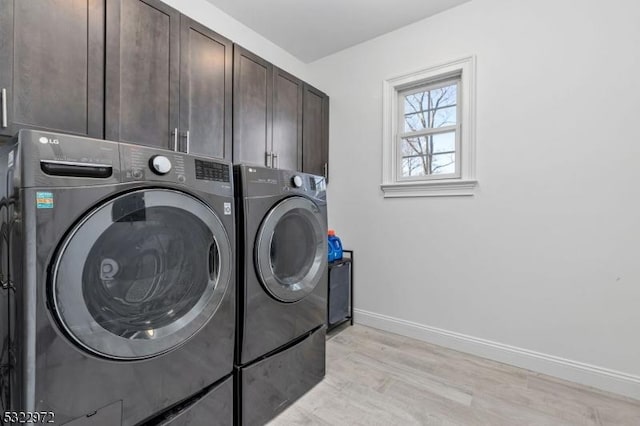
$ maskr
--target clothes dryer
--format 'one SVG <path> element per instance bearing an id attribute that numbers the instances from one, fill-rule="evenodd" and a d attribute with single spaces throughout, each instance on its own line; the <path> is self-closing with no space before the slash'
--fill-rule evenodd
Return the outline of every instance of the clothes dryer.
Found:
<path id="1" fill-rule="evenodd" d="M 236 355 L 237 405 L 237 420 L 244 425 L 262 424 L 272 418 L 321 380 L 325 373 L 325 326 L 327 299 L 327 227 L 326 186 L 324 177 L 297 172 L 241 165 L 234 167 L 238 220 L 238 297 Z"/>

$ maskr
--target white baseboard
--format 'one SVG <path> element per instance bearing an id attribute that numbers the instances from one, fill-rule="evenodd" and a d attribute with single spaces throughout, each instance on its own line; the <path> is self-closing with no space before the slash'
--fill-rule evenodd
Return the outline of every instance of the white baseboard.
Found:
<path id="1" fill-rule="evenodd" d="M 359 309 L 354 309 L 356 323 L 391 332 L 467 353 L 578 383 L 588 386 L 640 400 L 640 376 L 634 375 L 537 352 L 500 343 L 428 326 L 401 319 Z"/>

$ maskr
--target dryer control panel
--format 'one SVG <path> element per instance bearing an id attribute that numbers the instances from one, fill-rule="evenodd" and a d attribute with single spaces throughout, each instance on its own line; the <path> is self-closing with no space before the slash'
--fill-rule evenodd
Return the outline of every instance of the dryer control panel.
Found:
<path id="1" fill-rule="evenodd" d="M 322 201 L 326 199 L 326 181 L 324 177 L 301 172 L 261 167 L 250 165 L 239 165 L 235 167 L 236 173 L 241 174 L 242 178 L 245 183 L 243 191 L 245 197 L 283 195 L 302 195 Z"/>
<path id="2" fill-rule="evenodd" d="M 283 190 L 284 193 L 294 192 L 303 193 L 312 196 L 318 196 L 322 194 L 326 191 L 326 185 L 324 177 L 293 171 L 286 171 L 280 170 Z"/>

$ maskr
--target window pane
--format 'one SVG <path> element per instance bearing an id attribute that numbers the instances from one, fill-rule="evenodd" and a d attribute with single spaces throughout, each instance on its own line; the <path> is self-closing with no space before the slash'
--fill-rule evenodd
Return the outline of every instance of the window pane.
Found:
<path id="1" fill-rule="evenodd" d="M 439 88 L 406 95 L 403 95 L 401 108 L 403 109 L 404 128 L 403 132 L 413 132 L 431 128 L 437 128 L 447 126 L 455 125 L 457 121 L 457 83 Z"/>
<path id="2" fill-rule="evenodd" d="M 429 128 L 429 114 L 427 110 L 421 113 L 411 114 L 405 116 L 404 132 L 411 132 L 423 130 L 426 128 Z"/>
<path id="3" fill-rule="evenodd" d="M 431 102 L 430 109 L 438 108 L 446 106 L 451 106 L 456 105 L 457 101 L 457 84 L 452 84 L 452 85 L 436 89 L 430 91 L 430 100 Z"/>
<path id="4" fill-rule="evenodd" d="M 425 111 L 429 109 L 429 91 L 425 92 L 420 92 L 405 96 L 404 105 L 404 114 L 416 113 L 421 111 Z"/>
<path id="5" fill-rule="evenodd" d="M 423 156 L 427 154 L 428 152 L 427 136 L 423 137 L 419 137 L 403 139 L 401 142 L 401 152 L 403 157 L 410 156 Z"/>
<path id="6" fill-rule="evenodd" d="M 426 161 L 425 157 L 406 157 L 402 159 L 402 176 L 404 177 L 425 176 L 425 165 Z"/>
<path id="7" fill-rule="evenodd" d="M 443 153 L 454 152 L 456 147 L 456 135 L 455 131 L 426 136 L 406 138 L 401 140 L 401 153 L 403 157 L 407 156 L 411 156 Z"/>
<path id="8" fill-rule="evenodd" d="M 429 92 L 428 91 L 420 92 L 404 96 L 404 131 L 407 132 L 419 131 L 430 127 L 429 96 Z"/>
<path id="9" fill-rule="evenodd" d="M 436 128 L 454 125 L 456 124 L 456 107 L 455 106 L 451 107 L 443 108 L 435 110 L 431 114 L 431 126 L 429 127 Z"/>
<path id="10" fill-rule="evenodd" d="M 431 174 L 448 174 L 455 173 L 455 153 L 450 153 L 448 154 L 437 154 L 433 155 L 430 167 L 431 169 Z"/>
<path id="11" fill-rule="evenodd" d="M 400 147 L 402 159 L 402 177 L 408 177 L 423 176 L 435 174 L 446 174 L 455 173 L 456 131 L 419 137 L 405 138 L 400 141 Z"/>
<path id="12" fill-rule="evenodd" d="M 455 132 L 448 132 L 446 133 L 436 134 L 431 136 L 433 145 L 433 149 L 432 151 L 434 154 L 448 152 L 455 152 L 456 141 Z"/>

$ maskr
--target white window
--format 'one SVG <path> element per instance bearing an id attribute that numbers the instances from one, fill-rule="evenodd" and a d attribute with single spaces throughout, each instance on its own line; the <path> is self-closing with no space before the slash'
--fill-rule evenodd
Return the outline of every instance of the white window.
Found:
<path id="1" fill-rule="evenodd" d="M 456 163 L 456 153 L 460 151 L 460 110 L 460 105 L 458 97 L 459 75 L 439 82 L 421 84 L 417 87 L 404 90 L 398 93 L 398 127 L 396 144 L 398 149 L 396 170 L 398 182 L 404 180 L 409 181 L 439 178 L 459 177 L 459 161 Z"/>
<path id="2" fill-rule="evenodd" d="M 386 80 L 384 86 L 383 180 L 381 187 L 386 197 L 461 195 L 472 195 L 477 182 L 475 178 L 474 109 L 474 57 L 464 59 Z"/>

